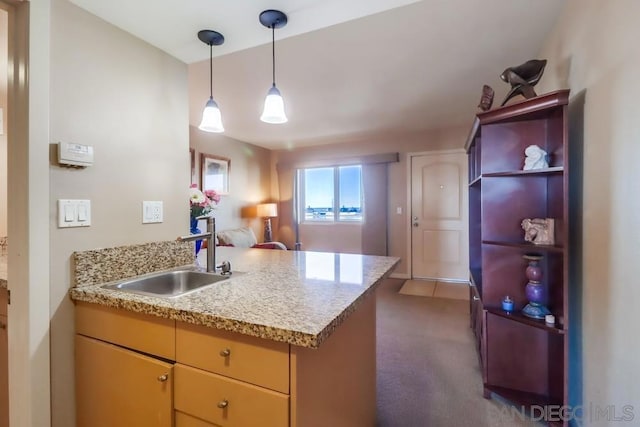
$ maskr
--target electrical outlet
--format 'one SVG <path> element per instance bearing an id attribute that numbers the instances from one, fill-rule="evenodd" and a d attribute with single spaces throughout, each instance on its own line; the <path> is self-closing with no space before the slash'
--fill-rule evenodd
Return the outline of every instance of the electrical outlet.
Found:
<path id="1" fill-rule="evenodd" d="M 142 223 L 163 223 L 163 201 L 142 201 Z"/>

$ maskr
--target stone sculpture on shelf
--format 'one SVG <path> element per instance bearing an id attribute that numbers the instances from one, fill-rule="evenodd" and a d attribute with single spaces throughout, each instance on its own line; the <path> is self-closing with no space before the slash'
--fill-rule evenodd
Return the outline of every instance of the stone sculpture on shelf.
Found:
<path id="1" fill-rule="evenodd" d="M 526 218 L 520 223 L 525 232 L 524 237 L 525 241 L 538 245 L 552 245 L 555 243 L 554 234 L 554 219 L 550 218 L 536 218 L 532 219 Z"/>
<path id="2" fill-rule="evenodd" d="M 482 111 L 488 111 L 491 107 L 493 102 L 494 96 L 494 91 L 491 87 L 487 85 L 483 85 L 482 95 L 480 102 L 478 106 Z"/>
<path id="3" fill-rule="evenodd" d="M 523 64 L 505 69 L 500 78 L 511 85 L 511 89 L 500 106 L 504 106 L 508 100 L 517 95 L 521 95 L 528 99 L 537 96 L 533 88 L 538 83 L 542 76 L 547 62 L 546 60 L 529 60 Z"/>
<path id="4" fill-rule="evenodd" d="M 549 167 L 547 159 L 547 152 L 543 150 L 543 149 L 536 145 L 529 145 L 524 152 L 526 157 L 525 158 L 523 170 L 531 170 L 544 169 Z"/>

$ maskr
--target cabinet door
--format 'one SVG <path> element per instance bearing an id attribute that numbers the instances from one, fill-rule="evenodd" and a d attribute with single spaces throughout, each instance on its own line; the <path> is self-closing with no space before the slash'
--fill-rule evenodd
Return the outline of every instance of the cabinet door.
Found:
<path id="1" fill-rule="evenodd" d="M 0 427 L 8 427 L 9 423 L 8 412 L 8 350 L 7 316 L 0 316 Z"/>
<path id="2" fill-rule="evenodd" d="M 157 427 L 171 427 L 173 423 L 172 397 L 173 383 L 173 365 L 114 345 L 76 334 L 76 410 L 78 427 L 112 427 L 116 426 Z"/>

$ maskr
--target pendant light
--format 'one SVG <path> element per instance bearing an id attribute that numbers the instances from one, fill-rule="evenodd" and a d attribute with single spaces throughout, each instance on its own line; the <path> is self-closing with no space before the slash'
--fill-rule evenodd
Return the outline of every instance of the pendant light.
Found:
<path id="1" fill-rule="evenodd" d="M 222 122 L 220 110 L 212 95 L 212 45 L 220 45 L 224 43 L 224 37 L 221 33 L 211 30 L 202 30 L 198 32 L 198 39 L 210 46 L 210 96 L 203 111 L 202 120 L 198 128 L 203 131 L 219 133 L 224 132 L 224 128 Z"/>
<path id="2" fill-rule="evenodd" d="M 265 99 L 264 108 L 260 120 L 267 123 L 276 124 L 286 123 L 288 120 L 285 113 L 283 99 L 280 92 L 277 88 L 275 82 L 275 28 L 283 28 L 287 23 L 287 17 L 283 12 L 276 10 L 265 10 L 259 16 L 260 23 L 266 27 L 272 29 L 272 86 L 269 90 Z"/>

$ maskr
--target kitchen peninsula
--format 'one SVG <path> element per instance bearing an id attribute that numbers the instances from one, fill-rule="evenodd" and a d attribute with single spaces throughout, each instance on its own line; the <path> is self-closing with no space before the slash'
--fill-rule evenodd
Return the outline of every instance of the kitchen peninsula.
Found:
<path id="1" fill-rule="evenodd" d="M 76 382 L 77 425 L 116 425 L 142 425 L 190 427 L 259 425 L 264 426 L 300 426 L 324 425 L 357 427 L 375 425 L 375 288 L 399 262 L 399 258 L 343 254 L 220 247 L 217 254 L 218 262 L 229 260 L 235 273 L 230 279 L 173 299 L 146 296 L 101 288 L 104 282 L 81 278 L 70 292 L 76 304 Z M 136 393 L 134 409 L 127 410 L 127 396 Z M 93 259 L 100 254 L 90 253 L 86 256 Z M 80 255 L 75 264 L 83 262 Z"/>

